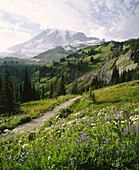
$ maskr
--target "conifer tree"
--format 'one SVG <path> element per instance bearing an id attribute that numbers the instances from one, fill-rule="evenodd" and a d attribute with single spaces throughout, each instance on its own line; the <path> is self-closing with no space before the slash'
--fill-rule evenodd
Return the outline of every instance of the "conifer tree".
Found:
<path id="1" fill-rule="evenodd" d="M 15 77 L 14 82 L 14 89 L 13 87 L 15 101 L 18 102 L 19 102 L 20 99 L 18 98 L 20 98 L 19 89 L 17 86 L 16 79 Z"/>
<path id="2" fill-rule="evenodd" d="M 65 95 L 66 95 L 65 83 L 64 78 L 64 76 L 63 73 L 58 81 L 58 88 L 57 86 L 58 90 L 58 96 Z"/>
<path id="3" fill-rule="evenodd" d="M 94 60 L 94 59 L 91 55 L 90 62 L 93 62 Z"/>
<path id="4" fill-rule="evenodd" d="M 52 82 L 51 81 L 50 88 L 50 96 L 49 94 L 50 99 L 53 97 L 54 91 Z"/>
<path id="5" fill-rule="evenodd" d="M 36 93 L 35 86 L 33 83 L 32 94 L 33 101 L 34 100 L 38 99 L 37 98 L 36 94 L 37 95 Z"/>
<path id="6" fill-rule="evenodd" d="M 41 99 L 44 99 L 45 98 L 44 85 L 43 85 L 41 89 Z"/>
<path id="7" fill-rule="evenodd" d="M 22 83 L 20 83 L 20 102 L 23 102 L 23 90 Z"/>
<path id="8" fill-rule="evenodd" d="M 19 109 L 19 105 L 20 104 L 16 103 L 13 92 L 13 88 L 12 83 L 9 72 L 5 66 L 4 73 L 3 86 L 2 90 L 2 94 L 3 108 L 3 113 L 10 113 L 8 114 L 16 113 Z"/>
<path id="9" fill-rule="evenodd" d="M 17 101 L 16 90 L 17 90 L 16 87 L 17 89 L 16 84 L 16 78 L 14 78 L 14 82 L 13 93 L 15 101 Z"/>
<path id="10" fill-rule="evenodd" d="M 119 83 L 119 71 L 116 66 L 114 66 L 113 71 L 111 78 L 111 84 L 115 84 Z"/>
<path id="11" fill-rule="evenodd" d="M 28 82 L 29 82 L 28 86 L 28 90 L 29 94 L 28 97 L 28 101 L 34 100 L 33 99 L 32 88 L 30 79 L 28 77 Z"/>
<path id="12" fill-rule="evenodd" d="M 24 78 L 23 91 L 23 102 L 27 102 L 32 100 L 32 93 L 31 82 L 28 75 L 27 68 L 25 68 L 24 73 Z"/>
<path id="13" fill-rule="evenodd" d="M 25 68 L 24 73 L 24 78 L 23 91 L 23 102 L 25 102 L 29 101 L 28 98 L 28 94 L 29 96 L 28 92 L 29 93 L 28 87 L 29 87 L 28 77 L 27 68 Z"/>
<path id="14" fill-rule="evenodd" d="M 73 83 L 71 87 L 70 93 L 73 94 L 78 94 L 78 90 L 77 83 Z"/>

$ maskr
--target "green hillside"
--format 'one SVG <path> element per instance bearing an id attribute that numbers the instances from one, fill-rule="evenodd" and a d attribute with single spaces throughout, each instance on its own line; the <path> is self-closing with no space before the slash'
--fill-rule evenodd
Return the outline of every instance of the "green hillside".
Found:
<path id="1" fill-rule="evenodd" d="M 40 90 L 44 85 L 46 95 L 50 88 L 50 84 L 53 83 L 56 87 L 59 77 L 60 79 L 61 74 L 63 74 L 65 78 L 65 82 L 67 87 L 67 92 L 70 91 L 71 83 L 77 83 L 78 88 L 79 86 L 79 91 L 82 91 L 82 88 L 86 88 L 89 89 L 89 87 L 93 79 L 97 77 L 100 80 L 104 82 L 102 83 L 108 84 L 110 83 L 112 72 L 115 66 L 119 69 L 119 73 L 120 75 L 125 74 L 124 71 L 127 71 L 131 76 L 132 74 L 131 79 L 127 80 L 126 81 L 138 79 L 138 68 L 139 60 L 138 62 L 139 54 L 138 43 L 139 39 L 135 39 L 137 40 L 132 40 L 125 42 L 113 42 L 115 41 L 107 42 L 103 43 L 103 44 L 90 47 L 83 49 L 81 49 L 72 54 L 66 56 L 59 59 L 61 61 L 53 61 L 53 63 L 48 65 L 41 65 L 36 71 L 32 77 L 32 80 Z M 45 53 L 40 55 L 40 57 L 45 57 Z"/>
<path id="2" fill-rule="evenodd" d="M 71 51 L 67 51 L 62 47 L 56 47 L 53 49 L 51 49 L 45 52 L 40 54 L 40 55 L 34 57 L 34 59 L 39 59 L 37 60 L 41 63 L 43 63 L 47 64 L 53 62 L 54 59 L 54 61 L 58 61 L 61 59 L 59 58 L 65 57 L 71 53 L 73 52 Z"/>
<path id="3" fill-rule="evenodd" d="M 21 64 L 20 61 L 14 61 L 10 57 L 10 61 L 2 59 L 3 63 L 0 66 L 0 75 L 3 76 L 4 64 L 6 64 L 10 73 L 14 80 L 15 76 L 19 82 L 23 82 L 23 68 L 27 67 L 32 81 L 39 90 L 41 90 L 43 85 L 45 89 L 45 94 L 49 93 L 50 85 L 51 83 L 56 84 L 61 76 L 61 74 L 64 74 L 66 86 L 67 88 L 67 92 L 70 91 L 71 84 L 72 82 L 77 83 L 78 87 L 79 87 L 79 91 L 82 91 L 81 87 L 88 89 L 92 81 L 96 77 L 106 83 L 104 84 L 109 84 L 110 82 L 113 69 L 116 66 L 119 70 L 120 75 L 125 71 L 132 70 L 132 73 L 128 73 L 133 75 L 130 79 L 125 81 L 138 79 L 138 68 L 139 60 L 138 62 L 139 54 L 139 39 L 134 39 L 128 41 L 122 42 L 118 42 L 112 41 L 103 43 L 103 44 L 85 48 L 86 49 L 81 49 L 71 54 L 70 55 L 71 51 L 67 51 L 62 47 L 57 47 L 41 54 L 33 59 L 40 59 L 40 62 L 36 62 L 33 60 L 24 61 L 23 60 Z M 46 59 L 49 63 L 51 60 L 51 64 L 46 64 Z M 133 73 L 134 69 L 136 73 Z"/>
<path id="4" fill-rule="evenodd" d="M 139 81 L 131 81 L 133 82 L 119 84 L 92 91 L 94 95 L 95 101 L 91 99 L 91 92 L 85 93 L 69 107 L 70 111 L 66 114 L 62 111 L 45 123 L 45 125 L 40 127 L 40 129 L 34 129 L 34 131 L 24 133 L 19 136 L 7 140 L 2 142 L 2 138 L 0 144 L 0 165 L 1 169 L 139 169 L 138 158 L 139 151 L 138 147 L 139 143 L 138 137 L 139 113 Z M 30 104 L 26 105 L 26 110 L 32 112 L 30 109 Z M 38 102 L 32 104 L 37 108 L 39 104 Z"/>

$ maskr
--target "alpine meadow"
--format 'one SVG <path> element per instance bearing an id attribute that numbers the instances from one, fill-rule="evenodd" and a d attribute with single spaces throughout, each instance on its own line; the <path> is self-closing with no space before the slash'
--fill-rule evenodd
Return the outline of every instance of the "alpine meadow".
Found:
<path id="1" fill-rule="evenodd" d="M 119 0 L 115 1 L 103 0 L 98 1 L 92 0 L 69 1 L 65 0 L 56 1 L 56 0 L 47 1 L 13 0 L 13 3 L 9 0 L 2 0 L 0 7 L 0 170 L 109 170 L 117 169 L 124 170 L 139 170 L 139 37 L 138 30 L 139 2 L 128 0 Z"/>

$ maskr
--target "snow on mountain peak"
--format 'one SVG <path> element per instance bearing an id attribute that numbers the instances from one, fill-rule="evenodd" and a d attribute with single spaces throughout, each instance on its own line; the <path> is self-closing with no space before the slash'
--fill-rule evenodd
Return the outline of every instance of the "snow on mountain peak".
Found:
<path id="1" fill-rule="evenodd" d="M 90 37 L 86 37 L 84 33 L 80 32 L 74 32 L 74 31 L 58 29 L 53 28 L 51 29 L 47 29 L 42 32 L 41 33 L 30 40 L 24 43 L 8 48 L 7 52 L 0 54 L 0 57 L 8 57 L 27 58 L 31 58 L 50 49 L 60 46 L 65 47 L 65 49 L 69 50 L 69 47 L 67 48 L 69 45 L 74 47 L 78 47 L 81 43 L 85 45 L 85 46 L 89 45 L 100 44 L 101 41 L 97 38 Z"/>

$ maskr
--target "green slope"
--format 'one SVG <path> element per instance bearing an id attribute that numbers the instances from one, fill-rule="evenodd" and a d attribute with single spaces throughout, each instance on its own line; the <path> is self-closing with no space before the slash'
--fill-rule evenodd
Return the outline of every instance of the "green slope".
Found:
<path id="1" fill-rule="evenodd" d="M 59 62 L 55 61 L 53 61 L 53 63 L 48 65 L 42 66 L 35 72 L 33 78 L 32 76 L 32 81 L 34 81 L 36 85 L 40 88 L 44 85 L 46 89 L 47 92 L 48 90 L 51 82 L 56 83 L 62 73 L 63 73 L 65 77 L 66 85 L 68 85 L 73 82 L 77 81 L 79 86 L 84 86 L 84 87 L 90 84 L 92 79 L 97 75 L 99 77 L 103 77 L 103 80 L 110 81 L 111 74 L 114 67 L 115 66 L 120 69 L 120 73 L 125 70 L 129 69 L 130 70 L 137 68 L 138 64 L 138 57 L 139 53 L 138 48 L 138 43 L 139 39 L 135 40 L 133 40 L 134 42 L 133 44 L 132 40 L 125 42 L 115 42 L 113 41 L 90 47 L 83 49 L 81 49 L 72 54 L 65 56 L 67 57 L 62 57 Z M 94 62 L 90 62 L 90 57 L 94 57 Z M 40 55 L 40 57 L 45 58 L 45 53 Z M 38 82 L 38 79 L 40 79 L 40 82 Z M 104 76 L 101 75 L 104 74 Z"/>
<path id="2" fill-rule="evenodd" d="M 90 100 L 89 96 L 86 92 L 81 98 L 74 102 L 70 109 L 74 111 L 65 118 L 64 119 L 64 114 L 59 114 L 52 118 L 48 121 L 39 129 L 22 134 L 14 139 L 13 138 L 3 142 L 0 142 L 0 165 L 1 169 L 73 169 L 118 169 L 116 168 L 125 169 L 138 169 L 138 140 L 139 110 L 138 100 L 139 102 L 139 81 L 135 81 L 133 82 L 125 83 L 112 86 L 94 91 L 96 98 L 96 103 L 93 104 Z"/>

